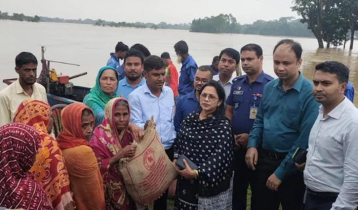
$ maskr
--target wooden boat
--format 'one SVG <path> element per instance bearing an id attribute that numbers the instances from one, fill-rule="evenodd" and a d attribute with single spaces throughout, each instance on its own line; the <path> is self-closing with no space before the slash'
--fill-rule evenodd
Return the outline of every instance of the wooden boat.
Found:
<path id="1" fill-rule="evenodd" d="M 42 65 L 42 70 L 37 80 L 37 82 L 41 84 L 45 87 L 47 94 L 48 101 L 51 107 L 60 104 L 70 104 L 74 102 L 82 102 L 84 97 L 89 93 L 90 89 L 89 87 L 76 86 L 71 83 L 70 80 L 88 74 L 86 72 L 72 76 L 57 76 L 57 74 L 50 71 L 50 63 L 59 63 L 63 64 L 79 66 L 78 64 L 74 64 L 56 61 L 48 60 L 47 61 L 44 57 L 45 48 L 42 45 L 41 51 L 42 49 L 42 57 L 41 61 Z M 9 85 L 17 80 L 17 78 L 12 78 L 10 79 L 4 79 L 3 82 L 8 85 Z"/>

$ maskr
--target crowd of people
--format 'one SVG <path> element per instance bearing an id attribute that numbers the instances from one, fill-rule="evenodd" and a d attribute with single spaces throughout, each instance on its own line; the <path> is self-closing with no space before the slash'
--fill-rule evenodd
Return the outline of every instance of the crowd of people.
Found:
<path id="1" fill-rule="evenodd" d="M 232 48 L 226 48 L 213 58 L 211 64 L 198 66 L 184 40 L 174 44 L 174 51 L 181 66 L 179 74 L 168 52 L 163 52 L 160 56 L 152 55 L 143 44 L 136 44 L 130 47 L 119 41 L 106 65 L 98 71 L 95 85 L 81 103 L 68 104 L 61 112 L 62 130 L 58 136 L 53 136 L 50 106 L 47 101 L 45 88 L 36 82 L 38 61 L 30 52 L 22 52 L 15 59 L 15 69 L 19 76 L 18 80 L 0 91 L 0 206 L 8 209 L 105 210 L 140 210 L 149 208 L 134 201 L 128 193 L 118 166 L 120 160 L 134 157 L 136 150 L 136 142 L 140 142 L 149 121 L 153 117 L 165 152 L 174 165 L 183 154 L 185 169 L 177 168 L 178 176 L 174 183 L 175 191 L 174 210 L 246 210 L 249 187 L 251 191 L 250 209 L 257 210 L 295 210 L 355 210 L 358 205 L 358 109 L 353 105 L 354 89 L 349 80 L 349 69 L 340 62 L 328 61 L 318 64 L 314 70 L 313 82 L 305 78 L 299 70 L 302 63 L 302 49 L 300 44 L 290 39 L 283 39 L 273 49 L 275 79 L 263 71 L 263 51 L 259 45 L 251 43 L 244 46 L 238 51 Z M 154 210 L 167 210 L 168 190 L 152 204 Z M 246 75 L 239 75 L 240 66 Z"/>

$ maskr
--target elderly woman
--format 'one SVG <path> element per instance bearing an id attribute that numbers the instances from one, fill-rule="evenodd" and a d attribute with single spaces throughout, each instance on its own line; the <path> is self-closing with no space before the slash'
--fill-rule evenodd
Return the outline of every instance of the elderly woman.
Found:
<path id="1" fill-rule="evenodd" d="M 9 209 L 19 209 L 21 208 L 30 210 L 45 209 L 53 209 L 51 203 L 41 185 L 33 179 L 33 177 L 29 171 L 32 166 L 33 165 L 40 141 L 40 137 L 37 131 L 31 127 L 23 124 L 16 123 L 12 123 L 0 127 L 0 201 L 0 205 Z"/>
<path id="2" fill-rule="evenodd" d="M 130 117 L 130 109 L 127 101 L 123 98 L 116 98 L 109 101 L 105 109 L 105 117 L 101 125 L 95 128 L 90 144 L 96 156 L 100 169 L 102 175 L 105 192 L 105 196 L 106 210 L 132 210 L 136 208 L 134 203 L 126 191 L 123 180 L 119 170 L 119 159 L 133 157 L 135 152 L 136 148 L 132 143 L 134 139 L 132 134 L 128 129 Z"/>
<path id="3" fill-rule="evenodd" d="M 88 142 L 91 138 L 94 126 L 94 114 L 90 108 L 81 103 L 74 103 L 67 106 L 62 110 L 61 115 L 63 130 L 57 138 L 57 141 L 65 159 L 65 165 L 68 171 L 70 179 L 70 186 L 77 209 L 82 210 L 99 210 L 104 209 L 104 203 L 105 205 L 103 186 L 101 174 L 99 170 L 96 158 L 94 153 Z"/>
<path id="4" fill-rule="evenodd" d="M 50 108 L 49 104 L 38 100 L 29 99 L 21 103 L 16 114 L 15 115 L 14 122 L 21 123 L 34 127 L 39 132 L 41 140 L 38 153 L 34 164 L 30 171 L 33 173 L 35 180 L 40 183 L 50 199 L 52 203 L 53 208 L 57 210 L 74 209 L 72 197 L 70 191 L 70 182 L 67 169 L 65 168 L 64 159 L 56 141 L 53 137 L 48 134 L 48 128 L 50 125 L 49 121 L 50 117 Z"/>
<path id="5" fill-rule="evenodd" d="M 234 141 L 229 121 L 223 116 L 225 92 L 221 85 L 214 81 L 210 81 L 202 87 L 199 93 L 200 105 L 200 111 L 189 114 L 183 121 L 175 143 L 175 151 L 174 158 L 176 159 L 181 155 L 185 155 L 187 159 L 191 160 L 199 168 L 196 170 L 192 170 L 185 160 L 183 161 L 186 167 L 184 170 L 178 170 L 180 175 L 177 182 L 175 205 L 175 209 L 180 210 L 204 209 L 227 210 L 232 209 L 232 194 L 230 186 L 230 182 L 233 171 L 233 143 Z"/>
<path id="6" fill-rule="evenodd" d="M 105 115 L 104 110 L 107 103 L 113 98 L 118 97 L 116 92 L 118 85 L 118 74 L 115 68 L 109 66 L 105 66 L 99 70 L 96 80 L 96 85 L 89 91 L 91 92 L 84 97 L 83 103 L 92 109 L 94 113 L 95 117 L 95 126 L 99 125 L 102 122 Z"/>

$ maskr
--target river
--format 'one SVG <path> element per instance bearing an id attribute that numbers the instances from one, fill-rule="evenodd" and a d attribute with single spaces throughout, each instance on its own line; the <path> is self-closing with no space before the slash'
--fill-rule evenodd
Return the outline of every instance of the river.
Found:
<path id="1" fill-rule="evenodd" d="M 177 30 L 164 30 L 121 28 L 101 27 L 89 25 L 58 23 L 36 23 L 0 20 L 0 63 L 2 64 L 0 78 L 0 90 L 4 88 L 3 79 L 18 77 L 14 69 L 16 55 L 22 51 L 28 51 L 34 53 L 40 62 L 41 56 L 41 45 L 46 47 L 45 59 L 78 64 L 81 66 L 72 66 L 61 64 L 52 63 L 50 68 L 55 68 L 57 72 L 66 75 L 73 75 L 88 71 L 88 75 L 72 80 L 77 85 L 92 87 L 95 83 L 95 78 L 98 70 L 105 65 L 109 57 L 109 53 L 114 51 L 114 47 L 119 40 L 130 46 L 136 43 L 142 43 L 149 49 L 152 54 L 159 55 L 165 51 L 169 52 L 174 62 L 176 58 L 173 46 L 178 40 L 185 40 L 189 46 L 189 53 L 192 55 L 199 65 L 211 64 L 212 58 L 220 53 L 222 49 L 229 47 L 239 50 L 244 44 L 253 43 L 259 44 L 263 48 L 264 56 L 264 71 L 276 78 L 273 69 L 272 52 L 274 47 L 278 41 L 285 37 L 275 37 L 254 35 L 190 33 L 189 31 Z M 306 78 L 312 79 L 315 65 L 322 61 L 331 60 L 339 61 L 347 65 L 350 69 L 350 80 L 356 88 L 355 103 L 357 107 L 358 103 L 358 50 L 351 51 L 340 49 L 323 49 L 317 50 L 317 40 L 309 38 L 291 38 L 301 43 L 304 50 L 303 57 L 303 63 L 301 70 Z M 355 48 L 358 49 L 358 41 L 355 41 Z M 181 65 L 176 64 L 179 70 Z M 40 73 L 40 66 L 37 73 Z"/>

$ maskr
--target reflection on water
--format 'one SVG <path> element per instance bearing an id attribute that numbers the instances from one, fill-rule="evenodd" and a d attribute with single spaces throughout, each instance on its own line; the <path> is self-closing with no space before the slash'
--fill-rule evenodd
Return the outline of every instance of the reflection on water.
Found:
<path id="1" fill-rule="evenodd" d="M 326 61 L 337 61 L 342 63 L 346 65 L 350 70 L 349 79 L 355 88 L 354 105 L 358 106 L 358 68 L 358 52 L 351 52 L 347 50 L 337 49 L 318 49 L 320 50 L 305 52 L 303 55 L 303 65 L 301 68 L 304 76 L 308 79 L 312 80 L 314 74 L 315 66 L 320 63 Z"/>

